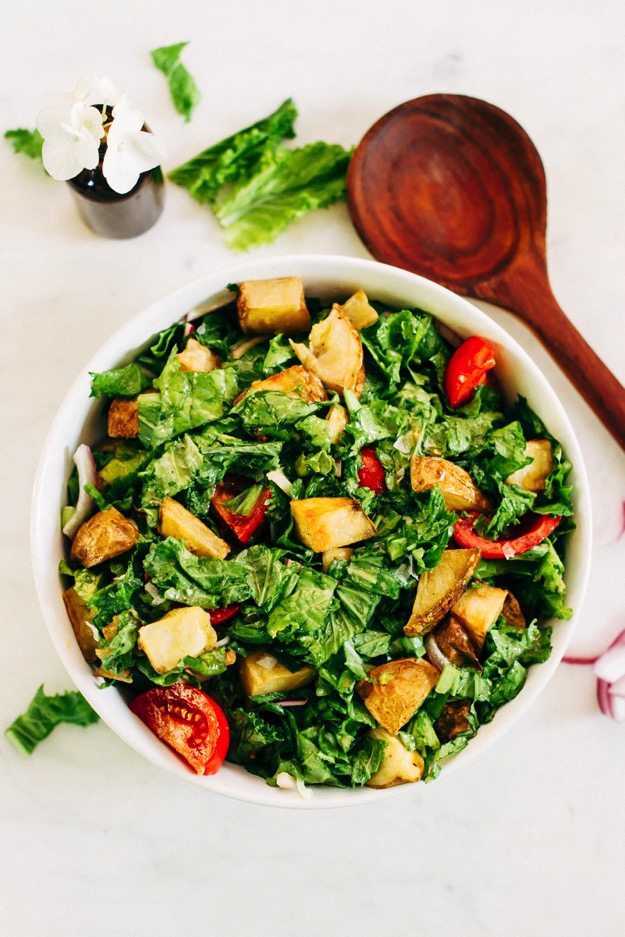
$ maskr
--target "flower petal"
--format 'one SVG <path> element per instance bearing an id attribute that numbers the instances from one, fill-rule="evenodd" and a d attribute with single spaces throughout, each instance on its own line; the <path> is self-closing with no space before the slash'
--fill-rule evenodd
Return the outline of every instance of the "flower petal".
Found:
<path id="1" fill-rule="evenodd" d="M 58 181 L 66 181 L 76 176 L 84 168 L 79 150 L 76 145 L 77 141 L 73 135 L 65 134 L 63 140 L 60 133 L 45 141 L 42 148 L 42 160 L 46 170 L 52 178 Z"/>

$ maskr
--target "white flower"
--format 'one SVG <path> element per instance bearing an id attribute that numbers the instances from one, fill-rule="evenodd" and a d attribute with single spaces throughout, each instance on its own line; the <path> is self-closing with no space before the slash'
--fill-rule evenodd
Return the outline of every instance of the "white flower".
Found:
<path id="1" fill-rule="evenodd" d="M 55 180 L 64 181 L 74 178 L 84 169 L 92 170 L 98 166 L 100 144 L 106 132 L 106 149 L 102 171 L 110 187 L 121 195 L 129 192 L 137 182 L 140 174 L 159 165 L 165 154 L 151 133 L 142 130 L 144 119 L 140 112 L 131 107 L 126 95 L 119 92 L 108 77 L 81 78 L 73 91 L 59 95 L 51 105 L 39 112 L 36 125 L 44 139 L 42 158 L 46 170 Z M 106 108 L 112 108 L 112 122 L 107 115 Z"/>
<path id="2" fill-rule="evenodd" d="M 107 145 L 102 168 L 103 174 L 109 186 L 121 195 L 127 193 L 136 185 L 140 174 L 158 166 L 164 157 L 164 152 L 152 133 L 141 130 L 144 120 L 142 114 L 131 106 L 123 99 L 113 108 L 113 120 L 108 130 Z"/>
<path id="3" fill-rule="evenodd" d="M 42 154 L 43 163 L 47 171 L 55 180 L 65 181 L 77 175 L 84 169 L 94 169 L 98 163 L 98 150 L 100 141 L 104 134 L 102 114 L 95 108 L 85 103 L 86 94 L 77 88 L 76 92 L 70 92 L 58 96 L 54 103 L 40 112 L 37 119 L 37 127 L 44 139 Z"/>

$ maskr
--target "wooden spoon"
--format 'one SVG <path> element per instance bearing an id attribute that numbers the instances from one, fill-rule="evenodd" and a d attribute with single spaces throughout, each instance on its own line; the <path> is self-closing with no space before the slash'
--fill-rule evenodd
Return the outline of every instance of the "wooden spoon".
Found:
<path id="1" fill-rule="evenodd" d="M 456 292 L 498 304 L 519 315 L 532 328 L 591 407 L 625 450 L 625 389 L 578 332 L 557 303 L 549 283 L 546 260 L 546 179 L 540 156 L 526 132 L 507 113 L 479 99 L 460 95 L 434 94 L 406 102 L 383 116 L 364 136 L 351 161 L 347 180 L 350 215 L 364 243 L 378 260 L 422 274 Z"/>

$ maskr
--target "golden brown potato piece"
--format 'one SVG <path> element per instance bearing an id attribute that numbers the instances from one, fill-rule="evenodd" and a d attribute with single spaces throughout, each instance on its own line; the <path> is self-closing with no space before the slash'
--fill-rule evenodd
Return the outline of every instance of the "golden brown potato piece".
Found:
<path id="1" fill-rule="evenodd" d="M 161 502 L 159 512 L 159 533 L 164 537 L 172 537 L 183 541 L 188 550 L 199 556 L 223 559 L 230 553 L 230 546 L 219 537 L 205 524 L 191 513 L 178 502 L 166 496 Z"/>
<path id="2" fill-rule="evenodd" d="M 358 331 L 376 322 L 379 317 L 377 312 L 369 303 L 368 298 L 363 290 L 358 290 L 344 303 L 340 307 L 342 312 L 346 315 Z"/>
<path id="3" fill-rule="evenodd" d="M 509 626 L 520 629 L 524 629 L 527 625 L 525 616 L 517 599 L 511 592 L 508 592 L 505 599 L 501 613 Z"/>
<path id="4" fill-rule="evenodd" d="M 324 551 L 322 555 L 322 568 L 325 573 L 330 566 L 336 559 L 347 562 L 351 559 L 354 551 L 348 547 L 343 548 L 335 548 Z"/>
<path id="5" fill-rule="evenodd" d="M 489 508 L 490 503 L 474 484 L 469 473 L 455 464 L 443 458 L 422 456 L 416 454 L 412 455 L 410 468 L 412 489 L 418 492 L 432 489 L 435 485 L 440 486 L 447 510 L 473 510 L 484 511 Z"/>
<path id="6" fill-rule="evenodd" d="M 438 627 L 434 633 L 435 640 L 442 654 L 453 664 L 460 667 L 467 666 L 479 666 L 479 661 L 472 638 L 458 618 L 451 613 Z"/>
<path id="7" fill-rule="evenodd" d="M 509 476 L 506 480 L 508 484 L 515 484 L 528 491 L 537 493 L 544 490 L 546 479 L 553 469 L 553 453 L 551 443 L 546 439 L 528 440 L 525 450 L 526 457 L 531 457 L 532 461 Z"/>
<path id="8" fill-rule="evenodd" d="M 165 673 L 174 668 L 186 656 L 196 657 L 216 646 L 217 636 L 210 620 L 210 613 L 199 607 L 185 607 L 174 609 L 158 620 L 139 628 L 138 639 L 138 647 L 145 653 L 154 669 L 161 674 Z"/>
<path id="9" fill-rule="evenodd" d="M 128 399 L 116 398 L 111 401 L 108 412 L 107 419 L 107 432 L 109 437 L 116 438 L 137 438 L 139 431 L 139 407 L 137 399 Z"/>
<path id="10" fill-rule="evenodd" d="M 294 333 L 306 331 L 310 326 L 310 318 L 305 302 L 303 282 L 300 277 L 289 277 L 263 280 L 253 280 L 240 283 L 237 305 L 240 326 L 243 332 L 263 334 Z"/>
<path id="11" fill-rule="evenodd" d="M 403 631 L 408 635 L 422 635 L 431 631 L 445 615 L 463 591 L 478 565 L 480 558 L 480 551 L 476 549 L 444 550 L 440 562 L 433 570 L 425 572 L 420 577 L 411 616 Z"/>
<path id="12" fill-rule="evenodd" d="M 478 650 L 482 649 L 487 633 L 494 624 L 501 613 L 508 591 L 482 583 L 478 583 L 469 588 L 456 600 L 451 609 L 452 614 L 464 625 L 474 642 Z"/>
<path id="13" fill-rule="evenodd" d="M 182 371 L 201 372 L 208 372 L 221 367 L 221 359 L 211 349 L 203 345 L 193 338 L 189 338 L 186 346 L 184 350 L 175 356 L 180 365 Z"/>
<path id="14" fill-rule="evenodd" d="M 291 671 L 266 650 L 260 649 L 238 659 L 239 677 L 244 691 L 248 697 L 275 692 L 284 692 L 298 689 L 311 683 L 315 676 L 315 672 L 312 668 L 304 666 L 295 671 Z"/>
<path id="15" fill-rule="evenodd" d="M 93 663 L 96 659 L 96 650 L 98 643 L 95 628 L 90 624 L 93 613 L 73 587 L 63 591 L 63 600 L 78 644 L 85 660 L 89 663 Z"/>
<path id="16" fill-rule="evenodd" d="M 346 546 L 375 536 L 376 529 L 356 500 L 343 497 L 319 497 L 291 501 L 291 511 L 300 541 L 317 553 L 338 547 Z"/>
<path id="17" fill-rule="evenodd" d="M 413 658 L 401 658 L 378 666 L 369 671 L 366 679 L 358 681 L 356 688 L 366 707 L 379 724 L 392 735 L 396 735 L 422 704 L 437 682 L 440 675 L 438 669 L 425 660 Z"/>
<path id="18" fill-rule="evenodd" d="M 347 410 L 341 405 L 334 405 L 329 408 L 326 418 L 328 425 L 328 435 L 332 444 L 336 444 L 339 440 L 348 422 L 348 417 Z"/>
<path id="19" fill-rule="evenodd" d="M 327 394 L 319 378 L 301 365 L 297 365 L 280 372 L 265 379 L 252 382 L 248 391 L 279 391 L 291 397 L 300 398 L 307 402 L 322 402 L 328 399 Z"/>
<path id="20" fill-rule="evenodd" d="M 438 719 L 435 723 L 435 730 L 441 742 L 445 742 L 450 741 L 457 736 L 470 730 L 471 726 L 468 718 L 471 708 L 471 704 L 469 700 L 453 700 L 446 703 Z"/>
<path id="21" fill-rule="evenodd" d="M 116 508 L 111 507 L 94 515 L 81 525 L 73 539 L 70 556 L 84 567 L 89 568 L 111 559 L 128 551 L 138 542 L 140 535 L 135 525 L 121 514 Z"/>
<path id="22" fill-rule="evenodd" d="M 400 784 L 417 782 L 421 779 L 424 769 L 424 760 L 418 752 L 407 750 L 398 737 L 389 734 L 385 729 L 379 727 L 370 731 L 370 736 L 385 742 L 385 748 L 381 764 L 378 770 L 367 783 L 368 787 L 379 789 L 388 788 Z"/>
<path id="23" fill-rule="evenodd" d="M 341 394 L 348 389 L 353 391 L 357 389 L 360 383 L 364 385 L 363 355 L 362 343 L 359 334 L 350 321 L 341 311 L 339 306 L 335 303 L 330 314 L 311 329 L 309 337 L 311 347 L 291 341 L 291 346 L 303 365 L 319 377 L 325 386 Z"/>

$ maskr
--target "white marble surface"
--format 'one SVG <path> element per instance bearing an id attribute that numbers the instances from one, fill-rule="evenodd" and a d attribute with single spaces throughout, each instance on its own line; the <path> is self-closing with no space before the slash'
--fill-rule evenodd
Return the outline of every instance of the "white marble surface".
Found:
<path id="1" fill-rule="evenodd" d="M 85 731 L 64 726 L 27 761 L 0 739 L 0 933 L 9 937 L 57 937 L 182 934 L 221 937 L 453 935 L 457 937 L 622 935 L 625 931 L 623 877 L 625 729 L 598 715 L 590 673 L 562 666 L 532 711 L 493 749 L 455 776 L 383 804 L 334 812 L 298 813 L 257 808 L 217 798 L 160 773 L 128 749 L 102 724 Z M 401 101 L 435 90 L 481 95 L 511 112 L 533 136 L 546 166 L 550 199 L 549 249 L 553 288 L 573 321 L 625 383 L 625 247 L 623 165 L 625 146 L 625 18 L 620 0 L 506 3 L 493 0 L 290 2 L 105 2 L 4 0 L 0 38 L 0 130 L 33 123 L 36 110 L 87 69 L 109 74 L 135 97 L 169 145 L 169 167 L 276 106 L 288 94 L 300 105 L 299 138 L 355 142 L 377 117 Z M 170 187 L 164 216 L 152 231 L 131 243 L 99 240 L 83 229 L 64 189 L 0 143 L 0 243 L 2 458 L 0 715 L 4 726 L 25 705 L 41 680 L 51 692 L 69 687 L 52 647 L 33 593 L 28 554 L 29 495 L 38 455 L 49 422 L 78 369 L 120 323 L 167 291 L 232 259 L 213 220 L 182 191 Z M 530 349 L 560 393 L 578 430 L 594 489 L 595 551 L 590 585 L 574 645 L 580 653 L 602 647 L 625 623 L 625 539 L 616 540 L 621 526 L 625 459 L 542 349 L 506 314 L 492 309 Z M 366 256 L 341 205 L 297 224 L 264 253 L 335 252 Z M 204 94 L 190 126 L 176 116 L 147 54 L 151 47 L 191 38 L 185 57 Z"/>

